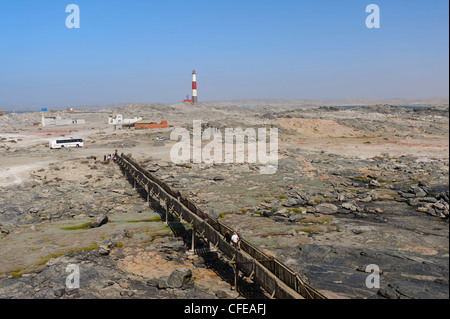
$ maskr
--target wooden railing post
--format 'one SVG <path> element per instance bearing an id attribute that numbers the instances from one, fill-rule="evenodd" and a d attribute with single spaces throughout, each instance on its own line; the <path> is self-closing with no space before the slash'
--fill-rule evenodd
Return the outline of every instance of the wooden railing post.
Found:
<path id="1" fill-rule="evenodd" d="M 194 255 L 195 253 L 195 229 L 193 225 L 192 228 L 192 235 L 191 250 Z"/>
<path id="2" fill-rule="evenodd" d="M 234 290 L 237 291 L 238 291 L 238 282 L 239 270 L 237 266 L 237 250 L 235 250 L 233 267 L 234 269 Z"/>

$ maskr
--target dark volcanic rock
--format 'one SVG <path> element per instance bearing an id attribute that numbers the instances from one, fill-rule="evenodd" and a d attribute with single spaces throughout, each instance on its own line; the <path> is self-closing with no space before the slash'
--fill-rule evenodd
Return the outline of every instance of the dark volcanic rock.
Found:
<path id="1" fill-rule="evenodd" d="M 448 267 L 441 267 L 448 259 L 448 255 L 442 254 L 427 257 L 426 261 L 409 253 L 396 251 L 388 248 L 384 249 L 358 249 L 328 245 L 309 244 L 300 246 L 295 257 L 304 261 L 305 265 L 296 269 L 300 273 L 306 273 L 311 285 L 320 290 L 329 291 L 345 291 L 355 298 L 364 298 L 378 296 L 386 298 L 448 298 L 449 293 L 448 280 Z M 381 289 L 375 290 L 366 287 L 365 281 L 369 273 L 365 273 L 366 265 L 375 264 L 380 268 L 380 281 Z M 413 274 L 423 274 L 419 276 Z"/>
<path id="2" fill-rule="evenodd" d="M 287 199 L 283 204 L 283 206 L 288 207 L 296 206 L 298 203 L 297 199 L 291 197 Z"/>
<path id="3" fill-rule="evenodd" d="M 108 217 L 104 214 L 103 214 L 96 218 L 96 220 L 89 226 L 92 228 L 94 228 L 99 227 L 108 222 Z"/>
<path id="4" fill-rule="evenodd" d="M 167 281 L 168 286 L 172 288 L 180 288 L 191 281 L 192 277 L 192 272 L 190 269 L 186 268 L 179 268 L 174 271 L 171 274 L 168 278 Z"/>
<path id="5" fill-rule="evenodd" d="M 329 215 L 330 214 L 334 214 L 338 212 L 338 208 L 336 205 L 328 203 L 322 203 L 324 204 L 320 204 L 315 207 L 316 211 L 316 212 Z"/>

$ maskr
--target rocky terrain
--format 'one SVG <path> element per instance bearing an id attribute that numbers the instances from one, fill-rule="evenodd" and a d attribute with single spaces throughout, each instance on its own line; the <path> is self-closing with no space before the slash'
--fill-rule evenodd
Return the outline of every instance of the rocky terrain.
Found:
<path id="1" fill-rule="evenodd" d="M 1 214 L 1 259 L 0 272 L 1 282 L 0 297 L 7 298 L 118 298 L 124 297 L 147 298 L 216 298 L 216 294 L 222 298 L 237 297 L 236 292 L 230 290 L 230 285 L 220 278 L 220 272 L 210 270 L 212 263 L 220 265 L 221 257 L 216 253 L 189 255 L 190 240 L 189 225 L 185 225 L 187 233 L 179 233 L 180 237 L 175 237 L 170 227 L 161 221 L 160 214 L 149 207 L 121 174 L 117 166 L 111 162 L 96 162 L 90 158 L 63 161 L 35 171 L 32 175 L 34 181 L 18 186 L 4 188 Z M 66 266 L 76 264 L 80 269 L 80 289 L 70 289 L 66 287 Z"/>
<path id="2" fill-rule="evenodd" d="M 328 298 L 448 298 L 449 256 L 448 106 L 412 108 L 377 105 L 362 107 L 295 106 L 290 100 L 288 106 L 275 108 L 263 105 L 217 104 L 131 105 L 94 112 L 79 111 L 75 116 L 87 119 L 85 126 L 32 128 L 29 124 L 40 120 L 40 113 L 9 114 L 0 118 L 0 190 L 0 296 L 4 298 L 234 298 L 250 297 L 267 298 L 266 294 L 249 282 L 246 291 L 239 294 L 232 289 L 232 271 L 219 251 L 193 255 L 189 253 L 190 225 L 182 225 L 182 232 L 172 229 L 162 221 L 157 209 L 151 208 L 122 175 L 116 164 L 103 162 L 103 156 L 117 149 L 134 157 L 141 165 L 189 198 L 208 213 L 241 232 L 243 237 L 284 262 Z M 276 127 L 279 133 L 279 159 L 276 174 L 261 175 L 257 164 L 207 164 L 203 163 L 173 164 L 169 155 L 174 142 L 169 140 L 170 132 L 178 126 L 192 131 L 192 120 L 198 120 L 223 132 L 225 128 Z M 170 128 L 152 130 L 114 129 L 105 124 L 108 113 L 113 111 L 132 117 L 137 116 L 148 117 L 155 121 L 168 120 Z M 64 150 L 48 150 L 48 139 L 60 135 L 84 137 L 84 149 Z M 377 289 L 367 289 L 365 268 L 370 264 L 377 264 L 381 271 L 381 286 Z M 69 263 L 80 266 L 80 289 L 68 289 L 65 284 Z M 166 137 L 165 142 L 155 141 L 157 136 Z M 61 111 L 61 117 L 74 116 Z"/>

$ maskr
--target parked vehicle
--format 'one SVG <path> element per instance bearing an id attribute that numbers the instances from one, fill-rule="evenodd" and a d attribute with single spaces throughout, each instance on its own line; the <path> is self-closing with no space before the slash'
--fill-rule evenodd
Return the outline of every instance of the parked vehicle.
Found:
<path id="1" fill-rule="evenodd" d="M 83 139 L 74 139 L 70 138 L 72 139 L 61 139 L 51 140 L 49 143 L 50 149 L 64 148 L 75 147 L 83 147 Z"/>

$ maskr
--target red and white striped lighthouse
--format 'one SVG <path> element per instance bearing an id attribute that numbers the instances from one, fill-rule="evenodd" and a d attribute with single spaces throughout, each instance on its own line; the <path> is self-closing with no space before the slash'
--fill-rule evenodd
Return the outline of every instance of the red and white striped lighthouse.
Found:
<path id="1" fill-rule="evenodd" d="M 194 104 L 197 104 L 197 89 L 196 78 L 196 74 L 195 70 L 193 70 L 192 77 L 192 99 Z"/>

